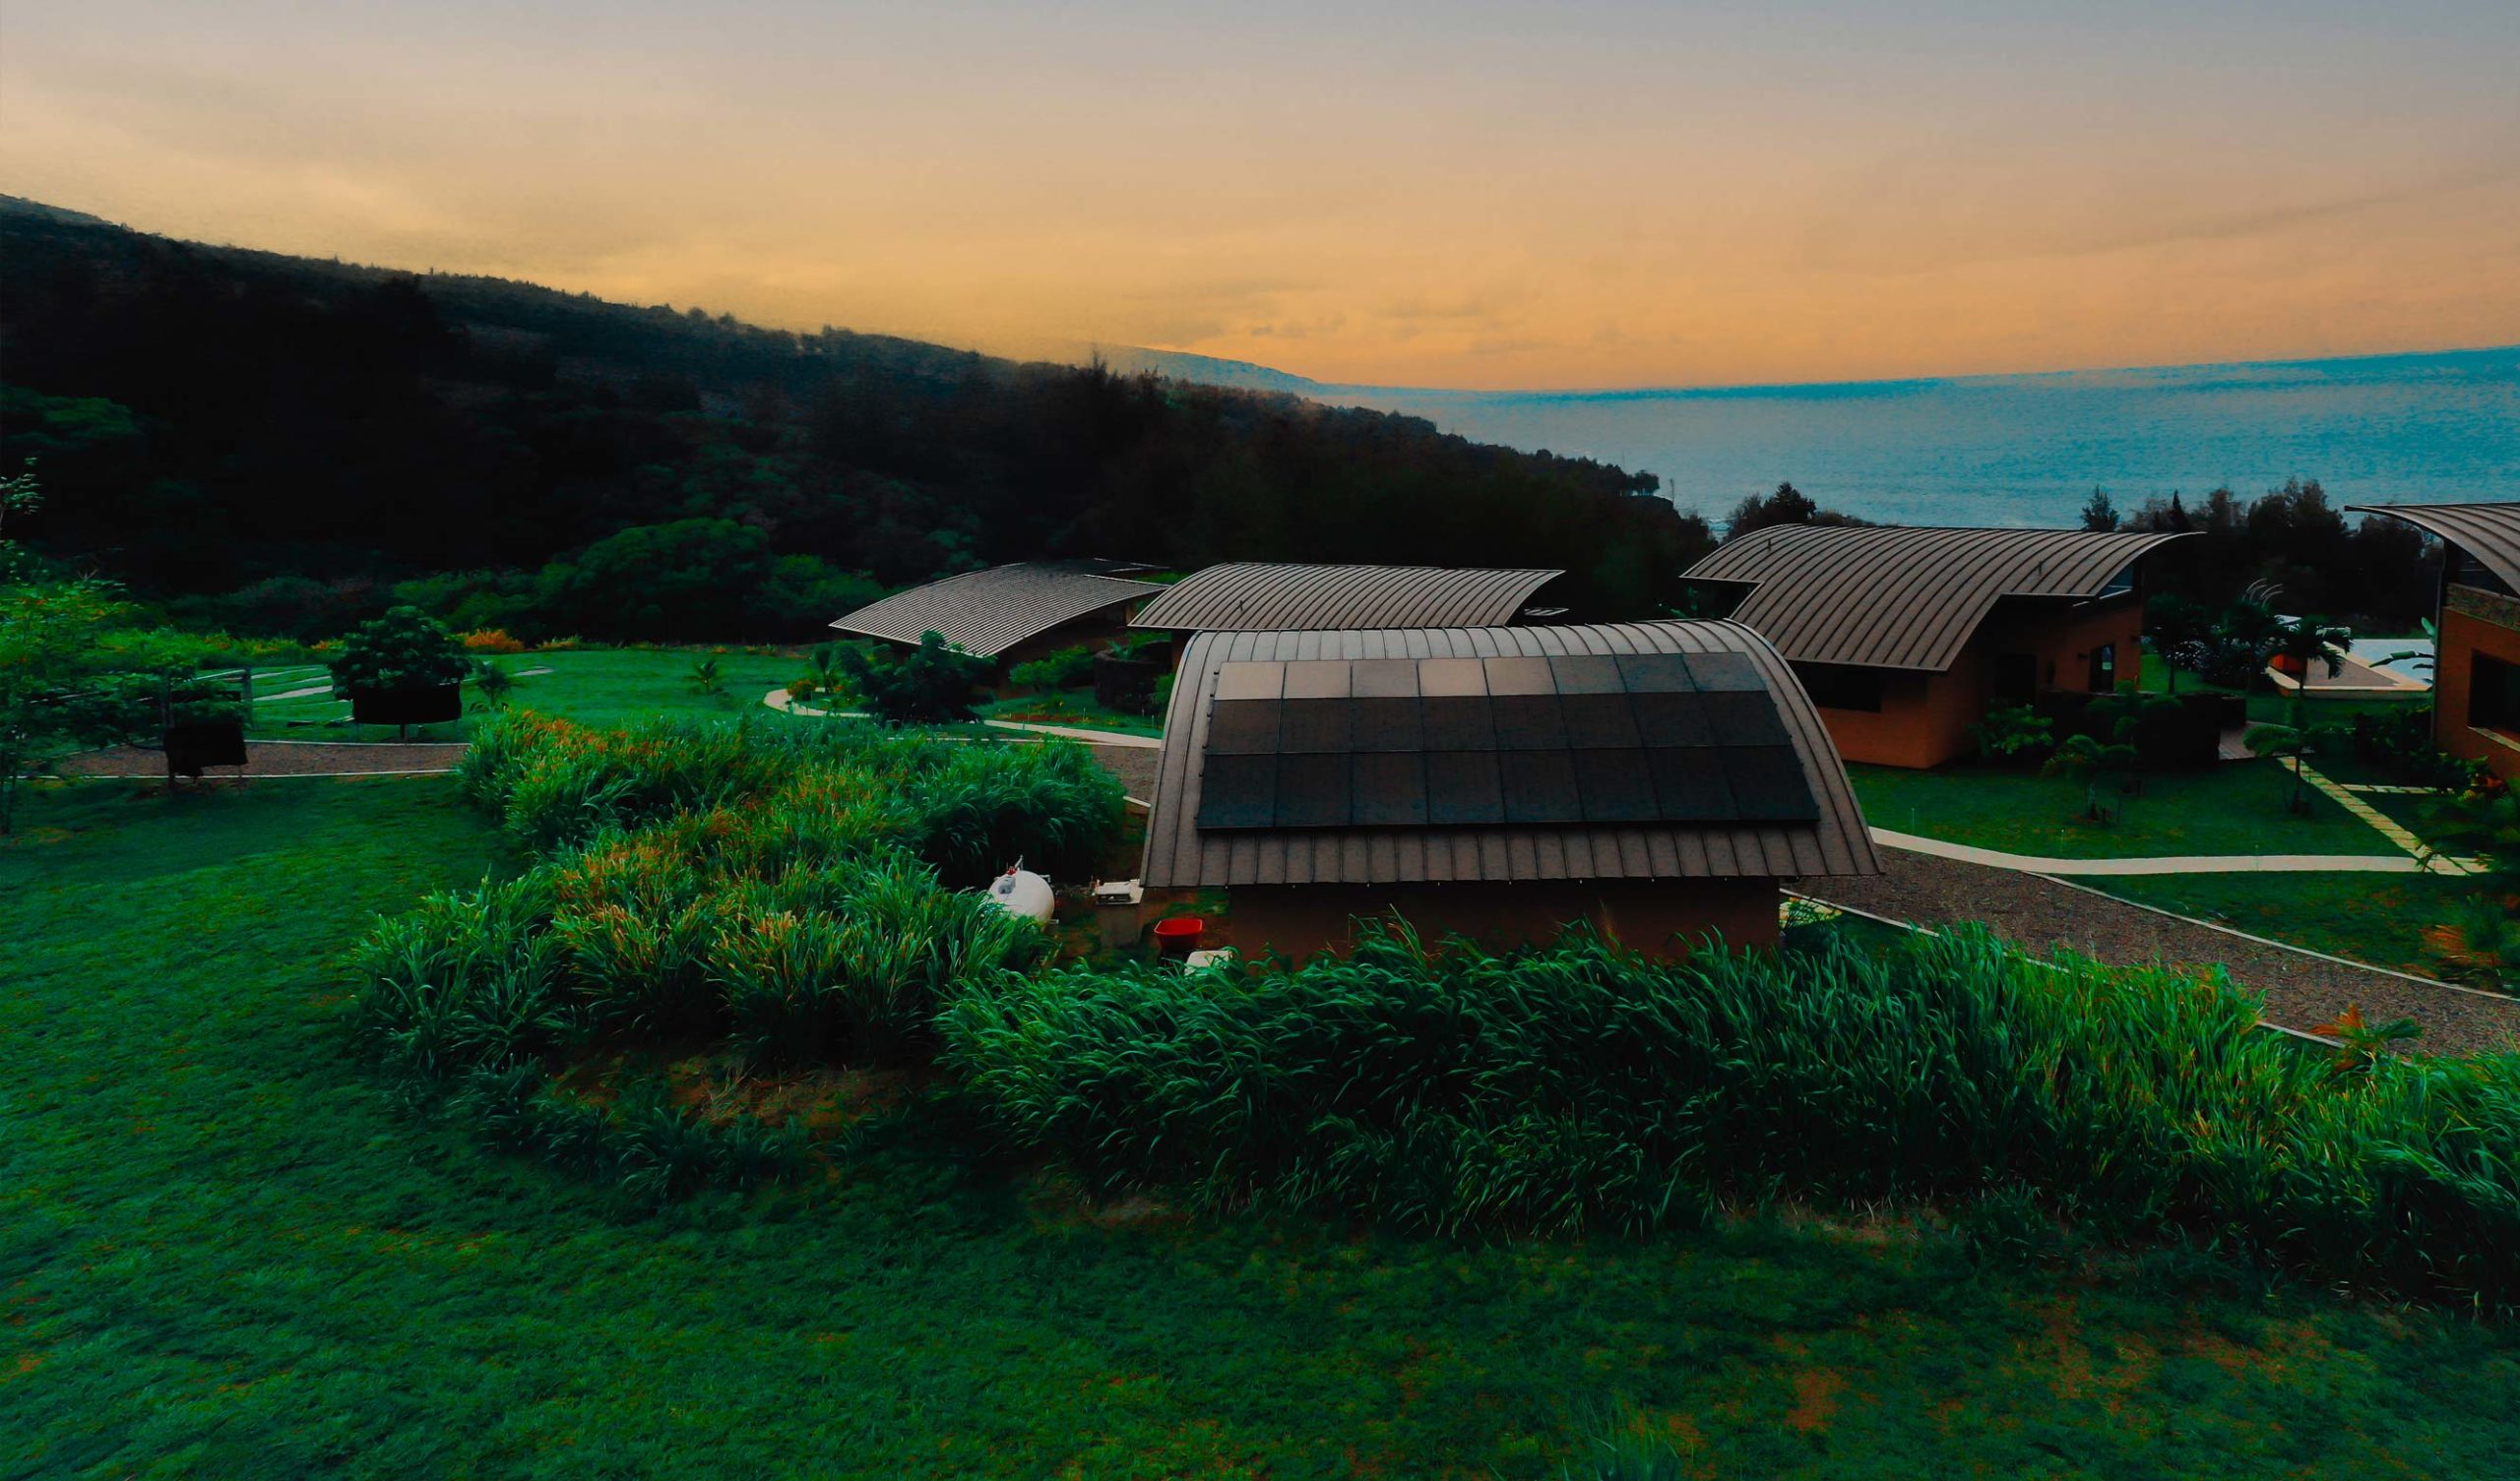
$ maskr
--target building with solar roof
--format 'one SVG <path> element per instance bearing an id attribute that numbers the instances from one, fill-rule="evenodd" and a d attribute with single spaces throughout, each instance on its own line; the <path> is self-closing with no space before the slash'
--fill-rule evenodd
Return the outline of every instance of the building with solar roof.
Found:
<path id="1" fill-rule="evenodd" d="M 1972 751 L 1969 730 L 1995 705 L 2031 704 L 2049 694 L 2110 694 L 2122 682 L 2138 682 L 2143 615 L 2140 563 L 2148 553 L 2182 533 L 1923 527 L 1847 527 L 1793 525 L 1757 529 L 1720 547 L 1684 574 L 1717 593 L 1738 598 L 1728 615 L 1761 633 L 1791 664 L 1847 760 L 1913 768 L 1933 767 Z"/>
<path id="2" fill-rule="evenodd" d="M 1712 932 L 1737 946 L 1776 941 L 1780 884 L 1800 877 L 1878 873 L 1872 844 L 1825 727 L 1784 659 L 1754 632 L 1731 622 L 1662 622 L 1627 625 L 1202 632 L 1184 646 L 1149 820 L 1142 880 L 1156 904 L 1224 889 L 1231 943 L 1299 956 L 1350 943 L 1356 919 L 1398 913 L 1430 939 L 1457 933 L 1499 944 L 1549 939 L 1568 922 L 1587 921 L 1634 949 L 1682 953 Z"/>
<path id="3" fill-rule="evenodd" d="M 2520 503 L 2348 506 L 2349 511 L 2377 515 L 2411 524 L 2443 540 L 2448 548 L 2436 601 L 2433 713 L 2436 745 L 2451 755 L 2482 762 L 2507 781 L 2520 780 Z"/>
<path id="4" fill-rule="evenodd" d="M 1017 563 L 951 577 L 888 596 L 833 621 L 832 628 L 915 648 L 930 631 L 970 652 L 1011 666 L 1059 648 L 1125 636 L 1129 608 L 1165 590 L 1163 586 L 1127 578 L 1149 567 L 1108 560 L 1063 560 Z"/>

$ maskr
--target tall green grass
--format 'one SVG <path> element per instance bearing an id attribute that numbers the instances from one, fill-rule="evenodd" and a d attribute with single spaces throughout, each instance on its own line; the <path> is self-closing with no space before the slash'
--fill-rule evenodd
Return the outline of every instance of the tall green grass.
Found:
<path id="1" fill-rule="evenodd" d="M 1359 1215 L 1449 1234 L 1503 1227 L 1636 1233 L 1774 1201 L 1953 1203 L 2028 1187 L 2053 1211 L 2118 1236 L 2191 1235 L 2309 1273 L 2508 1313 L 2520 1300 L 2520 1058 L 2390 1061 L 2351 1076 L 2253 1029 L 2256 1003 L 2222 985 L 2060 956 L 2036 965 L 1983 932 L 1959 932 L 1885 957 L 1844 950 L 1787 957 L 1707 953 L 1679 964 L 1652 963 L 1580 933 L 1549 949 L 1496 956 L 1460 943 L 1437 955 L 1401 932 L 1369 938 L 1354 957 L 1244 975 L 1067 972 L 996 981 L 955 998 L 939 1016 L 944 1059 L 1018 1145 L 1053 1153 L 1099 1193 L 1171 1189 L 1208 1208 L 1253 1203 Z"/>

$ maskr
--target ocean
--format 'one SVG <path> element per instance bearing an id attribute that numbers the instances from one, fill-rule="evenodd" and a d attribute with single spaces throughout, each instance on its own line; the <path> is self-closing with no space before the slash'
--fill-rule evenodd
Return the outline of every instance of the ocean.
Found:
<path id="1" fill-rule="evenodd" d="M 2070 524 L 2095 486 L 2108 489 L 2122 511 L 2177 490 L 2192 499 L 2222 484 L 2251 496 L 2295 477 L 2319 479 L 2336 502 L 2520 501 L 2520 345 L 2501 348 L 2322 360 L 1779 387 L 1579 393 L 1480 393 L 1328 386 L 1304 393 L 1320 401 L 1413 413 L 1476 440 L 1595 458 L 1658 475 L 1675 504 L 1718 520 L 1740 498 L 1789 480 L 1822 505 L 1885 523 L 2019 525 Z"/>

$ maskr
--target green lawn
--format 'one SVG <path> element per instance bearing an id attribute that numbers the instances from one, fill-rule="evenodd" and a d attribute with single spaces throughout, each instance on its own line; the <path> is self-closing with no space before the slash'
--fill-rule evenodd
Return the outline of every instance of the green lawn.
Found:
<path id="1" fill-rule="evenodd" d="M 763 694 L 795 678 L 805 665 L 797 658 L 729 652 L 716 654 L 725 693 L 713 697 L 694 693 L 688 677 L 702 650 L 591 648 L 495 656 L 491 661 L 517 675 L 513 703 L 597 726 L 630 725 L 661 716 L 703 717 L 760 711 Z M 356 740 L 394 739 L 394 727 L 309 723 L 347 718 L 349 705 L 325 693 L 296 699 L 267 699 L 256 703 L 251 734 L 259 738 Z M 269 679 L 257 672 L 257 692 L 268 696 L 330 683 L 319 668 L 310 675 L 293 668 Z M 411 739 L 462 740 L 470 731 L 470 716 L 461 722 L 413 728 Z M 476 697 L 469 685 L 465 691 L 468 707 Z"/>
<path id="2" fill-rule="evenodd" d="M 2394 851 L 2383 835 L 2313 791 L 2307 816 L 2288 812 L 2283 804 L 2291 781 L 2273 760 L 2226 764 L 2211 771 L 2156 773 L 2146 779 L 2143 796 L 2125 798 L 2115 823 L 2086 821 L 2081 783 L 2022 770 L 1964 764 L 1923 771 L 1858 764 L 1847 768 L 1867 821 L 1875 827 L 2022 854 L 2073 858 L 2287 853 L 2369 855 Z M 2112 778 L 2103 783 L 2104 798 L 2118 802 Z"/>
<path id="3" fill-rule="evenodd" d="M 2520 1336 L 2428 1313 L 2374 1310 L 2157 1262 L 2061 1277 L 1980 1271 L 1948 1237 L 1761 1225 L 1700 1238 L 1460 1246 L 1252 1218 L 1196 1226 L 1144 1208 L 1083 1213 L 1047 1180 L 974 1159 L 933 1107 L 862 1146 L 828 1187 L 636 1219 L 591 1190 L 403 1117 L 344 1054 L 332 958 L 376 913 L 507 865 L 495 836 L 433 778 L 220 789 L 171 801 L 113 782 L 38 794 L 19 839 L 0 848 L 0 1030 L 12 1052 L 0 1092 L 0 1428 L 11 1475 L 262 1476 L 1554 1476 L 1582 1415 L 1625 1398 L 1711 1476 L 2497 1474 L 2519 1444 Z"/>
<path id="4" fill-rule="evenodd" d="M 2428 694 L 2341 697 L 2320 697 L 2315 691 L 2307 703 L 2313 719 L 2348 722 L 2359 712 L 2384 712 L 2410 705 L 2420 705 L 2428 702 Z M 2253 723 L 2289 723 L 2293 699 L 2269 687 L 2248 691 L 2247 715 Z M 2142 655 L 2141 686 L 2148 692 L 2169 692 L 2170 668 L 2159 655 L 2148 651 Z M 2211 685 L 2192 673 L 2179 673 L 2175 693 L 2242 693 L 2223 686 Z"/>
<path id="5" fill-rule="evenodd" d="M 995 701 L 981 707 L 982 716 L 1027 722 L 1066 725 L 1147 736 L 1161 736 L 1163 729 L 1159 716 L 1107 710 L 1097 704 L 1091 689 L 1050 695 L 1027 696 Z"/>
<path id="6" fill-rule="evenodd" d="M 2114 878 L 2089 882 L 2111 895 L 2320 952 L 2426 976 L 2440 976 L 2442 965 L 2430 957 L 2422 934 L 2426 927 L 2446 922 L 2452 906 L 2484 887 L 2474 878 L 2416 875 L 2246 873 Z"/>

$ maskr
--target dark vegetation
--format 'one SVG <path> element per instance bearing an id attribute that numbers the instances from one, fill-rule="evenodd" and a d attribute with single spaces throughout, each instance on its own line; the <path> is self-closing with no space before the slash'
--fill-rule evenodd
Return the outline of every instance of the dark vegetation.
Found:
<path id="1" fill-rule="evenodd" d="M 1053 1157 L 1097 1196 L 1156 1193 L 1212 1211 L 1261 1204 L 1444 1234 L 1521 1229 L 1632 1235 L 1783 1203 L 1967 1208 L 2004 1199 L 2108 1241 L 2150 1242 L 2168 1233 L 2318 1278 L 2503 1314 L 2520 1303 L 2520 1062 L 2502 1058 L 2312 1057 L 2256 1028 L 2257 1001 L 2219 982 L 2019 955 L 1973 933 L 1893 954 L 1712 955 L 1660 966 L 1582 936 L 1506 956 L 1380 939 L 1344 959 L 1230 973 L 1092 964 L 1040 972 L 1040 937 L 940 885 L 980 880 L 1018 854 L 1057 875 L 1088 867 L 1117 810 L 1117 790 L 1074 748 L 953 747 L 917 737 L 677 727 L 611 735 L 521 714 L 480 729 L 464 780 L 539 863 L 518 879 L 442 896 L 380 929 L 360 952 L 360 1036 L 383 1061 L 504 1142 L 671 1197 L 696 1186 L 797 1175 L 812 1155 L 802 1130 L 740 1116 L 714 1124 L 676 1110 L 669 1083 L 631 1081 L 606 1105 L 583 1088 L 588 1068 L 714 1044 L 723 1090 L 761 1070 L 936 1064 L 960 1089 L 951 1102 L 1021 1149 Z"/>
<path id="2" fill-rule="evenodd" d="M 1655 479 L 1589 462 L 1478 446 L 1411 418 L 1070 367 L 1026 365 L 881 336 L 766 331 L 692 310 L 634 308 L 497 279 L 410 275 L 177 242 L 0 205 L 1 467 L 36 457 L 51 498 L 10 530 L 52 556 L 91 562 L 194 626 L 326 638 L 402 600 L 466 629 L 688 642 L 802 637 L 882 588 L 1003 560 L 1081 553 L 1191 567 L 1226 558 L 1564 566 L 1566 598 L 1604 617 L 1650 613 L 1708 541 L 1705 525 L 1653 494 Z"/>

